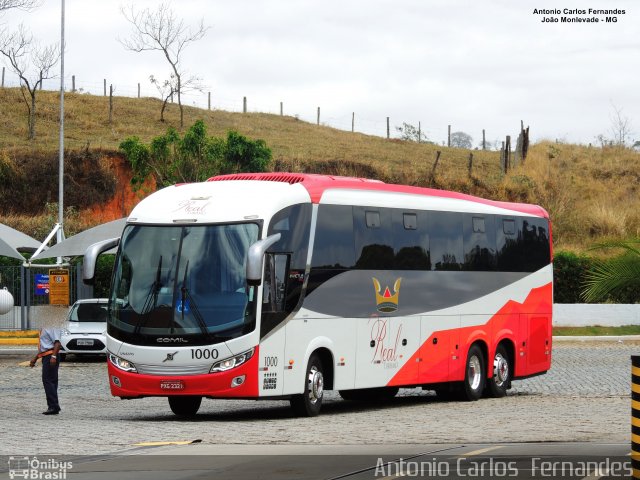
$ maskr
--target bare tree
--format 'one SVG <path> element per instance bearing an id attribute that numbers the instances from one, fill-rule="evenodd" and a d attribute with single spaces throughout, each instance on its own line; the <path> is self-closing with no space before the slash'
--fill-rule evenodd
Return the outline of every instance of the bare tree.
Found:
<path id="1" fill-rule="evenodd" d="M 133 30 L 129 39 L 119 40 L 127 49 L 135 52 L 150 51 L 158 51 L 162 53 L 171 66 L 175 80 L 175 90 L 180 110 L 180 128 L 184 125 L 181 97 L 186 83 L 183 78 L 185 72 L 180 63 L 181 55 L 186 47 L 191 43 L 203 38 L 207 30 L 202 19 L 197 27 L 193 28 L 187 26 L 182 19 L 178 19 L 175 14 L 166 3 L 162 3 L 154 10 L 147 9 L 136 11 L 132 3 L 127 10 L 122 6 L 121 11 L 124 16 L 133 26 Z"/>
<path id="2" fill-rule="evenodd" d="M 612 103 L 612 108 L 613 112 L 610 116 L 611 128 L 610 128 L 614 144 L 620 146 L 625 146 L 632 132 L 631 124 L 629 118 L 623 115 L 623 110 Z"/>
<path id="3" fill-rule="evenodd" d="M 33 38 L 31 34 L 25 30 L 24 26 L 21 24 L 16 32 L 0 36 L 0 53 L 6 57 L 13 71 L 18 75 L 20 82 L 20 89 L 28 111 L 28 138 L 32 141 L 35 137 L 36 105 L 36 92 L 41 86 L 43 81 L 55 77 L 51 70 L 57 63 L 60 57 L 59 45 L 40 46 Z"/>
<path id="4" fill-rule="evenodd" d="M 414 125 L 403 122 L 403 126 L 396 126 L 396 130 L 400 133 L 402 140 L 418 142 L 419 143 L 430 143 L 426 135 L 420 129 L 415 127 Z"/>
<path id="5" fill-rule="evenodd" d="M 172 73 L 169 78 L 162 81 L 158 79 L 152 74 L 149 78 L 150 82 L 155 85 L 160 95 L 163 102 L 162 103 L 160 119 L 161 123 L 165 121 L 164 114 L 169 100 L 178 92 L 178 88 L 176 76 Z M 181 82 L 181 89 L 182 93 L 190 91 L 202 91 L 203 87 L 199 78 L 192 76 Z"/>
<path id="6" fill-rule="evenodd" d="M 40 5 L 41 1 L 39 0 L 0 0 L 0 11 L 9 10 L 7 9 L 16 8 L 26 10 L 34 8 Z"/>

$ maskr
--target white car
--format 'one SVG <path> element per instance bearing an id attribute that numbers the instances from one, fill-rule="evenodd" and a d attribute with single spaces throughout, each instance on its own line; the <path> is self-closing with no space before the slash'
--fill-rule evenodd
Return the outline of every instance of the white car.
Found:
<path id="1" fill-rule="evenodd" d="M 107 308 L 108 299 L 104 298 L 98 298 L 96 299 L 85 299 L 76 301 L 70 310 L 65 324 L 62 331 L 61 342 L 63 350 L 63 358 L 67 353 L 78 354 L 107 354 L 106 346 Z"/>

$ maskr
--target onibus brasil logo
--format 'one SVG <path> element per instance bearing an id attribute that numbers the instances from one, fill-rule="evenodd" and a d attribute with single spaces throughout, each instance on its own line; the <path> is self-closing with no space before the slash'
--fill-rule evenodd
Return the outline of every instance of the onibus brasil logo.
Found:
<path id="1" fill-rule="evenodd" d="M 18 456 L 20 457 L 11 456 L 8 461 L 9 467 L 9 475 L 10 479 L 21 478 L 27 479 L 50 480 L 63 480 L 67 478 L 67 471 L 73 468 L 72 461 L 61 461 L 54 458 L 49 458 L 45 460 L 41 460 L 36 457 L 31 458 L 27 456 Z"/>

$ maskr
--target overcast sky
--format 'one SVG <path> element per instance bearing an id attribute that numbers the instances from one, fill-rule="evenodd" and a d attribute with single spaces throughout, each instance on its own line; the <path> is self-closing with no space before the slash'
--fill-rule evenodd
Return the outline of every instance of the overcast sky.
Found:
<path id="1" fill-rule="evenodd" d="M 572 142 L 592 143 L 599 134 L 609 135 L 614 104 L 632 124 L 633 139 L 640 139 L 640 4 L 627 0 L 556 1 L 544 0 L 393 0 L 269 0 L 183 0 L 172 3 L 174 10 L 189 23 L 196 24 L 201 17 L 209 28 L 204 38 L 188 48 L 181 63 L 188 72 L 200 77 L 212 93 L 212 107 L 238 111 L 242 108 L 242 97 L 247 96 L 249 110 L 278 113 L 281 100 L 286 114 L 315 122 L 316 108 L 321 106 L 321 122 L 338 128 L 351 129 L 351 113 L 355 112 L 356 130 L 378 135 L 386 135 L 386 116 L 390 117 L 392 130 L 403 122 L 422 126 L 429 139 L 440 142 L 446 139 L 447 126 L 470 133 L 479 143 L 483 127 L 492 141 L 516 134 L 521 120 L 530 126 L 533 140 L 560 138 Z M 135 95 L 140 81 L 143 95 L 158 95 L 148 79 L 150 75 L 167 79 L 169 67 L 159 52 L 131 53 L 116 40 L 127 37 L 131 28 L 120 12 L 120 0 L 66 0 L 66 44 L 65 68 L 67 88 L 71 86 L 70 75 L 76 75 L 76 87 L 101 96 L 104 78 L 116 88 L 116 95 Z M 44 0 L 41 7 L 30 13 L 10 11 L 0 18 L 6 28 L 14 28 L 22 21 L 43 43 L 60 40 L 60 0 Z M 606 23 L 602 15 L 598 24 L 541 23 L 542 16 L 533 14 L 534 8 L 570 8 L 625 9 L 615 23 Z M 187 103 L 207 107 L 207 93 L 188 97 Z M 159 2 L 136 0 L 136 8 L 155 7 Z M 18 81 L 8 73 L 5 84 Z M 54 80 L 46 86 L 57 88 Z"/>

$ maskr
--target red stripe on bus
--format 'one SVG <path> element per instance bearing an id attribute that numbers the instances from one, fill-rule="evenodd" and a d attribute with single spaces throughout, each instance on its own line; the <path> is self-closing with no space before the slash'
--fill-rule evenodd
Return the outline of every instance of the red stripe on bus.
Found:
<path id="1" fill-rule="evenodd" d="M 507 339 L 513 343 L 515 360 L 515 376 L 519 377 L 549 370 L 551 360 L 551 335 L 552 283 L 533 289 L 522 304 L 511 299 L 483 325 L 444 330 L 434 332 L 405 363 L 394 377 L 388 382 L 387 386 L 415 385 L 464 380 L 464 372 L 466 357 L 470 345 L 477 341 L 482 341 L 488 346 L 488 359 L 492 359 L 498 344 L 503 340 Z M 490 376 L 492 368 L 490 360 L 486 368 Z M 434 338 L 438 339 L 437 344 L 433 343 Z"/>

